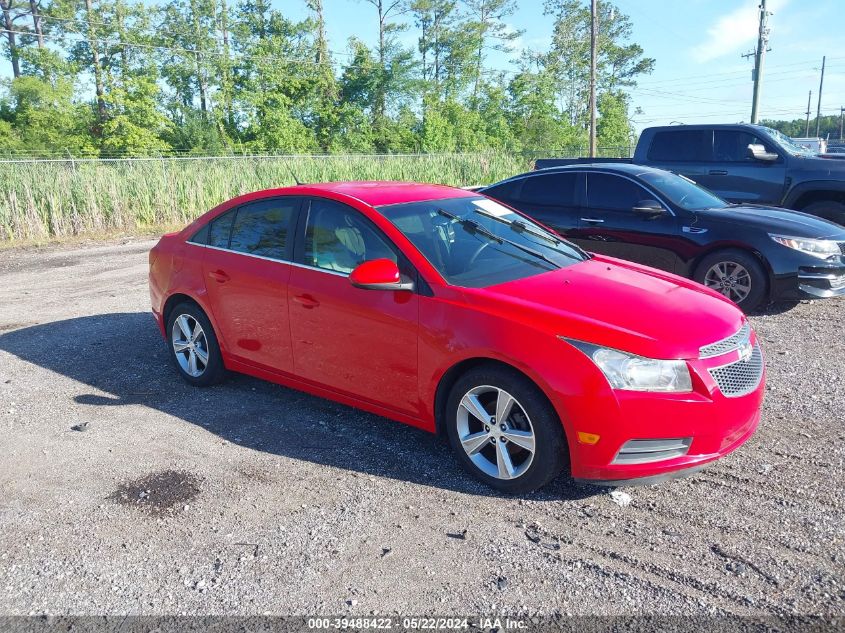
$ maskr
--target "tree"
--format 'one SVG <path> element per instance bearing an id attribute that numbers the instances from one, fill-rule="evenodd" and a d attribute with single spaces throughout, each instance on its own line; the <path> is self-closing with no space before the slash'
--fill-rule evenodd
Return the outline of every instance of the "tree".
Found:
<path id="1" fill-rule="evenodd" d="M 6 40 L 8 52 L 8 56 L 11 62 L 14 78 L 18 78 L 21 76 L 20 61 L 20 53 L 17 39 L 18 23 L 22 21 L 26 16 L 25 12 L 18 3 L 21 0 L 0 0 L 0 12 L 2 12 L 3 26 L 3 34 Z"/>
<path id="2" fill-rule="evenodd" d="M 634 130 L 629 118 L 627 98 L 625 94 L 617 91 L 604 91 L 597 99 L 598 120 L 597 125 L 598 145 L 603 148 L 620 148 L 620 155 L 628 156 L 628 149 L 633 143 L 635 135 Z"/>
<path id="3" fill-rule="evenodd" d="M 511 43 L 522 34 L 508 25 L 503 20 L 515 12 L 517 7 L 515 0 L 465 0 L 473 18 L 471 25 L 474 42 L 474 61 L 472 99 L 477 99 L 481 88 L 484 62 L 485 58 L 485 50 L 512 51 Z"/>

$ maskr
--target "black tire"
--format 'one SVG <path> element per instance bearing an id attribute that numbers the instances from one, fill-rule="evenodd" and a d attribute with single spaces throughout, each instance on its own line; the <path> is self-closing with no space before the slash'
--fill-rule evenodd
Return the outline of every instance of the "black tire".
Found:
<path id="1" fill-rule="evenodd" d="M 168 314 L 165 333 L 170 356 L 177 370 L 184 380 L 190 384 L 199 387 L 204 387 L 220 383 L 225 377 L 225 370 L 217 338 L 213 328 L 205 313 L 197 304 L 190 302 L 183 302 L 175 306 Z M 203 349 L 207 354 L 207 362 L 201 373 L 197 376 L 191 375 L 183 366 L 179 359 L 173 341 L 173 330 L 178 318 L 184 315 L 194 320 L 201 326 L 205 342 Z"/>
<path id="2" fill-rule="evenodd" d="M 813 203 L 800 210 L 803 212 L 845 226 L 845 204 L 831 200 L 826 200 Z"/>
<path id="3" fill-rule="evenodd" d="M 751 283 L 751 287 L 744 299 L 735 302 L 745 313 L 750 312 L 761 306 L 767 297 L 767 276 L 759 260 L 751 253 L 736 249 L 726 249 L 709 254 L 702 259 L 696 267 L 693 277 L 696 282 L 706 285 L 705 280 L 708 271 L 713 267 L 721 263 L 738 264 L 748 271 Z M 718 288 L 711 288 L 718 291 Z"/>
<path id="4" fill-rule="evenodd" d="M 468 472 L 496 490 L 511 494 L 523 494 L 536 490 L 551 481 L 569 465 L 569 455 L 565 435 L 559 418 L 551 405 L 535 384 L 517 371 L 491 364 L 479 366 L 470 370 L 459 378 L 452 388 L 446 405 L 445 424 L 450 443 L 461 464 Z M 514 398 L 529 420 L 527 428 L 534 430 L 534 455 L 527 463 L 524 450 L 512 441 L 509 449 L 518 461 L 522 454 L 522 463 L 527 465 L 524 471 L 514 478 L 504 479 L 489 475 L 473 462 L 463 447 L 459 438 L 458 417 L 461 400 L 471 390 L 487 386 L 504 390 Z M 516 407 L 504 422 L 515 429 L 525 428 L 526 419 Z M 495 459 L 497 448 L 494 443 L 489 446 L 485 443 L 483 451 L 491 450 Z M 472 424 L 479 418 L 472 417 Z"/>

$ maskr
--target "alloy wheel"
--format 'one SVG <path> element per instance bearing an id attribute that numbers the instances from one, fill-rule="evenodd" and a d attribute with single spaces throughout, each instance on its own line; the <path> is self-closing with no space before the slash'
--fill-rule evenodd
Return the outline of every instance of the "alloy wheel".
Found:
<path id="1" fill-rule="evenodd" d="M 704 285 L 719 292 L 736 303 L 743 301 L 750 294 L 752 285 L 751 276 L 747 269 L 738 263 L 730 261 L 722 261 L 712 266 L 705 275 Z"/>
<path id="2" fill-rule="evenodd" d="M 183 371 L 193 378 L 198 378 L 205 372 L 209 359 L 208 342 L 205 333 L 196 318 L 189 314 L 181 314 L 174 320 L 171 333 L 171 340 L 176 359 Z"/>
<path id="3" fill-rule="evenodd" d="M 518 401 L 505 390 L 489 385 L 474 387 L 461 398 L 457 413 L 457 431 L 461 446 L 475 466 L 488 476 L 503 480 L 514 479 L 524 474 L 532 463 L 535 452 L 535 435 L 530 419 Z"/>

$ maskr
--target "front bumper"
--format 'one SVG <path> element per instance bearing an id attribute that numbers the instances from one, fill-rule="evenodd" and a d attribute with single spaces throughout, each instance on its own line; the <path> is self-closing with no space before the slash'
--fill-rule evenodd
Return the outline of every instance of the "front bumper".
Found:
<path id="1" fill-rule="evenodd" d="M 571 422 L 577 431 L 598 435 L 600 439 L 594 445 L 580 442 L 577 435 L 570 438 L 571 469 L 573 478 L 600 485 L 628 485 L 634 483 L 653 483 L 657 480 L 691 473 L 738 448 L 753 435 L 760 421 L 760 412 L 765 390 L 765 368 L 761 370 L 759 384 L 732 397 L 725 396 L 712 374 L 724 365 L 745 362 L 737 349 L 718 356 L 688 361 L 693 384 L 693 392 L 678 394 L 610 390 L 610 398 L 602 398 L 600 410 L 595 406 L 581 410 L 577 403 L 568 407 Z M 659 440 L 669 438 L 682 438 L 689 441 L 689 448 L 685 454 L 667 459 L 637 463 L 618 463 L 619 450 L 631 440 Z"/>
<path id="2" fill-rule="evenodd" d="M 798 273 L 798 291 L 806 298 L 827 298 L 845 295 L 845 267 L 839 268 L 817 268 L 801 267 Z"/>

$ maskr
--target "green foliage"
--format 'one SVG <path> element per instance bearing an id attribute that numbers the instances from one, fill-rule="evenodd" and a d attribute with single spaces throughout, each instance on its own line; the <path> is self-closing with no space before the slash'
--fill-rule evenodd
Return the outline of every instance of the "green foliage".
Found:
<path id="1" fill-rule="evenodd" d="M 624 93 L 607 91 L 601 94 L 597 100 L 597 107 L 599 116 L 597 124 L 597 138 L 599 146 L 608 147 L 622 147 L 634 145 L 635 133 L 628 116 L 627 99 Z"/>
<path id="2" fill-rule="evenodd" d="M 516 0 L 361 0 L 378 31 L 373 42 L 350 38 L 347 55 L 334 60 L 325 33 L 324 0 L 302 0 L 309 11 L 307 20 L 291 20 L 285 9 L 263 0 L 41 0 L 42 33 L 33 32 L 24 1 L 12 19 L 26 34 L 16 40 L 15 54 L 21 74 L 7 89 L 3 146 L 50 154 L 153 155 L 172 153 L 226 153 L 425 152 L 486 150 L 533 151 L 586 145 L 589 15 L 587 0 L 550 1 L 545 9 L 553 23 L 553 38 L 545 51 L 523 51 L 518 73 L 501 73 L 486 67 L 490 50 L 510 51 L 520 34 L 508 24 L 517 7 Z M 654 65 L 638 45 L 630 43 L 631 21 L 606 0 L 602 6 L 599 70 L 600 143 L 626 145 L 630 127 L 625 90 Z M 409 49 L 400 33 L 416 28 L 416 47 Z M 8 36 L 3 41 L 10 55 Z"/>
<path id="3" fill-rule="evenodd" d="M 520 34 L 508 25 L 517 0 L 361 0 L 377 31 L 375 40 L 349 39 L 348 54 L 333 56 L 325 31 L 324 0 L 306 0 L 308 19 L 292 20 L 285 5 L 259 0 L 37 0 L 46 19 L 38 33 L 23 1 L 11 19 L 25 34 L 14 41 L 0 32 L 1 52 L 16 59 L 15 78 L 0 84 L 0 155 L 38 154 L 68 162 L 7 164 L 0 199 L 0 238 L 37 238 L 94 231 L 181 223 L 237 193 L 290 182 L 287 161 L 275 158 L 193 159 L 202 154 L 340 154 L 335 157 L 297 158 L 294 169 L 300 178 L 312 181 L 365 178 L 424 180 L 462 185 L 490 182 L 528 168 L 528 155 L 545 150 L 574 151 L 586 146 L 589 13 L 586 0 L 566 0 L 546 7 L 555 31 L 546 50 L 522 52 L 517 73 L 502 72 L 486 67 L 489 50 L 511 51 Z M 630 21 L 620 11 L 603 2 L 599 73 L 599 141 L 605 145 L 628 145 L 631 134 L 626 89 L 654 65 L 630 39 Z M 70 157 L 165 156 L 185 154 L 191 161 L 87 162 Z M 413 28 L 417 37 L 413 49 L 401 32 Z M 415 156 L 365 157 L 369 154 L 411 154 Z"/>
<path id="4" fill-rule="evenodd" d="M 480 154 L 442 154 L 382 157 L 343 155 L 323 157 L 299 157 L 294 159 L 237 157 L 186 160 L 172 159 L 105 162 L 94 161 L 65 164 L 52 162 L 6 164 L 4 171 L 4 185 L 0 190 L 0 239 L 41 239 L 97 231 L 134 230 L 139 228 L 183 225 L 222 201 L 249 191 L 292 184 L 291 169 L 302 180 L 308 182 L 363 179 L 389 179 L 444 183 L 458 186 L 491 182 L 528 169 L 528 161 L 511 153 L 496 152 Z"/>

